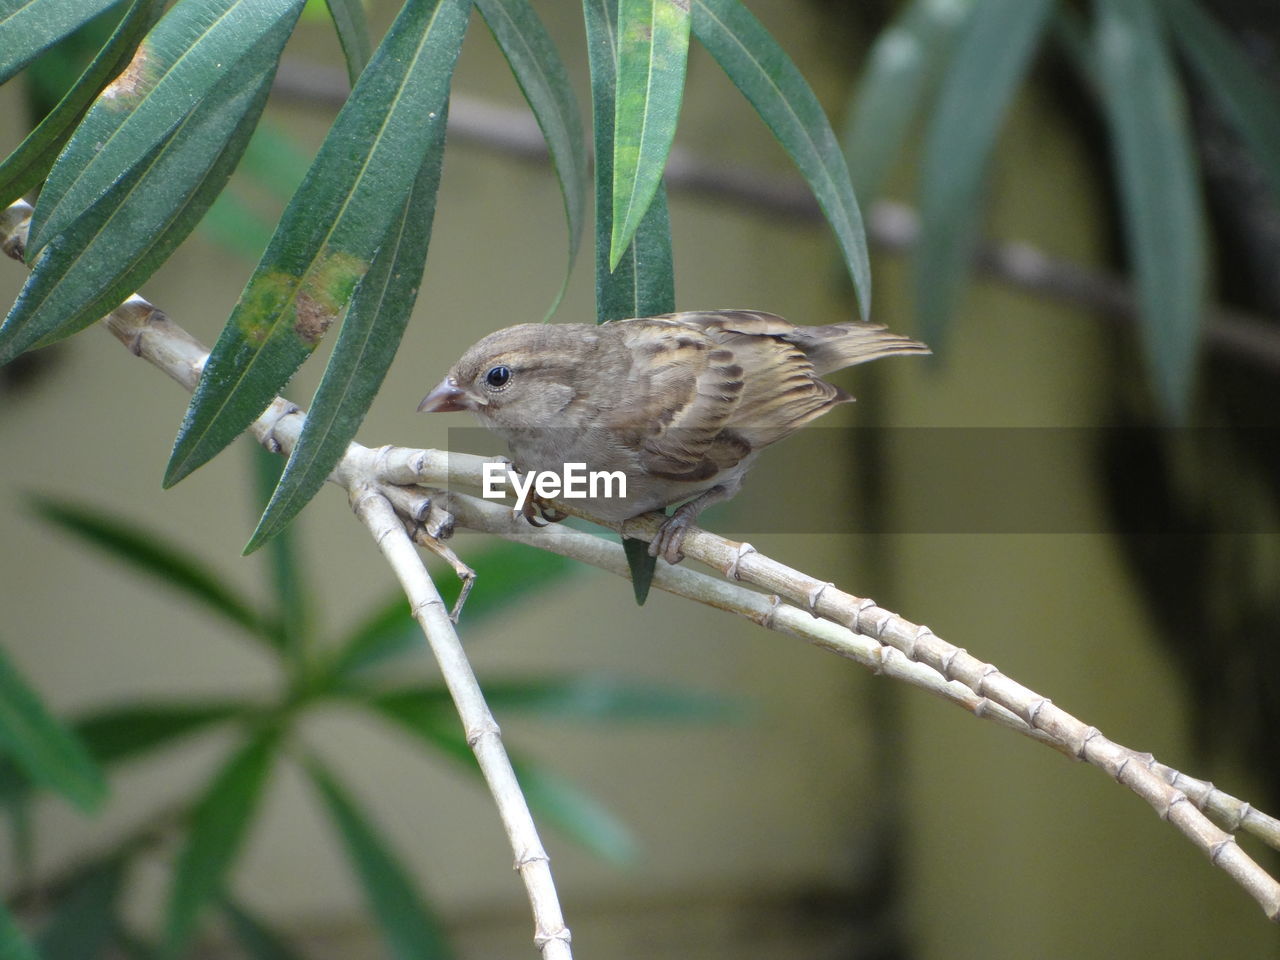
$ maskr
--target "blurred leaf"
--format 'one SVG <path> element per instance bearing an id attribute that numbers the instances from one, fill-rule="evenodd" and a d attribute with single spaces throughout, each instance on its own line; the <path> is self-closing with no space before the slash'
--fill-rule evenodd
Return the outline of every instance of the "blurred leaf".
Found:
<path id="1" fill-rule="evenodd" d="M 470 0 L 410 0 L 404 7 L 336 119 L 304 181 L 288 207 L 267 250 L 212 351 L 187 412 L 165 474 L 164 486 L 171 486 L 220 451 L 257 418 L 319 342 L 330 323 L 341 316 L 374 255 L 402 214 L 405 200 L 442 125 L 453 68 L 467 22 Z"/>
<path id="2" fill-rule="evenodd" d="M 49 960 L 97 960 L 106 955 L 115 928 L 117 904 L 124 877 L 124 861 L 112 859 L 96 865 L 77 878 L 70 888 L 60 896 L 52 916 L 38 936 L 36 943 L 39 954 Z"/>
<path id="3" fill-rule="evenodd" d="M 223 910 L 230 933 L 241 948 L 247 960 L 301 960 L 301 955 L 293 950 L 287 942 L 258 919 L 230 900 L 223 900 Z"/>
<path id="4" fill-rule="evenodd" d="M 476 4 L 508 62 L 541 129 L 560 183 L 568 230 L 568 261 L 562 285 L 547 315 L 551 316 L 563 298 L 579 248 L 586 216 L 587 158 L 579 108 L 565 68 L 549 35 L 528 0 L 476 0 Z"/>
<path id="5" fill-rule="evenodd" d="M 693 0 L 693 31 L 775 135 L 808 182 L 839 242 L 863 318 L 870 316 L 871 280 L 864 228 L 845 160 L 825 113 L 802 74 L 772 36 L 738 0 Z"/>
<path id="6" fill-rule="evenodd" d="M 59 40 L 122 0 L 0 0 L 0 83 L 7 81 L 21 68 Z"/>
<path id="7" fill-rule="evenodd" d="M 499 543 L 468 559 L 476 574 L 476 585 L 463 611 L 467 624 L 472 625 L 497 612 L 515 607 L 521 599 L 577 571 L 580 566 L 567 559 L 517 543 Z M 412 650 L 423 651 L 424 643 L 421 631 L 402 592 L 396 591 L 389 601 L 377 610 L 340 645 L 327 672 L 330 678 L 322 684 L 327 687 Z M 452 606 L 460 587 L 456 579 L 444 583 L 441 592 L 446 606 Z"/>
<path id="8" fill-rule="evenodd" d="M 509 757 L 530 808 L 578 843 L 611 862 L 624 863 L 634 859 L 634 842 L 625 826 L 595 800 L 541 766 L 521 759 L 508 748 Z M 423 697 L 410 692 L 379 697 L 369 702 L 369 706 L 421 740 L 456 761 L 479 779 L 480 771 L 452 709 L 444 708 L 437 693 L 422 690 Z"/>
<path id="9" fill-rule="evenodd" d="M 228 73 L 227 85 L 218 87 L 146 156 L 43 249 L 16 303 L 0 328 L 0 365 L 32 346 L 43 346 L 88 327 L 134 292 L 170 255 L 187 236 L 226 183 L 265 103 L 280 46 L 268 42 L 257 53 L 265 61 L 255 73 L 255 55 L 246 56 L 239 69 Z M 282 45 L 287 31 L 281 30 L 277 39 Z"/>
<path id="10" fill-rule="evenodd" d="M 14 921 L 4 903 L 0 901 L 0 959 L 5 960 L 41 960 Z"/>
<path id="11" fill-rule="evenodd" d="M 35 187 L 45 176 L 84 112 L 105 84 L 126 66 L 138 43 L 160 14 L 164 0 L 135 0 L 98 54 L 51 111 L 0 164 L 0 207 L 5 207 Z"/>
<path id="12" fill-rule="evenodd" d="M 106 785 L 101 773 L 79 741 L 46 710 L 39 696 L 25 681 L 4 652 L 0 648 L 0 751 L 8 755 L 34 781 L 55 790 L 86 812 L 97 809 L 106 793 Z"/>
<path id="13" fill-rule="evenodd" d="M 1095 37 L 1104 105 L 1107 117 L 1130 261 L 1136 272 L 1143 343 L 1156 395 L 1166 414 L 1176 422 L 1185 420 L 1189 406 L 1206 289 L 1206 240 L 1195 155 L 1178 83 L 1157 15 L 1149 0 L 1096 0 L 1097 20 Z"/>
<path id="14" fill-rule="evenodd" d="M 121 178 L 131 172 L 217 87 L 230 83 L 246 55 L 262 56 L 265 38 L 288 36 L 303 0 L 185 0 L 172 8 L 140 44 L 129 67 L 97 99 L 51 171 L 33 215 L 27 252 L 29 263 L 52 238 L 62 233 Z M 255 75 L 260 66 L 255 63 L 248 71 Z"/>
<path id="15" fill-rule="evenodd" d="M 1176 39 L 1217 100 L 1226 115 L 1249 147 L 1278 203 L 1280 197 L 1280 91 L 1264 72 L 1257 67 L 1223 27 L 1196 4 L 1187 0 L 1167 0 L 1161 8 L 1172 25 Z"/>
<path id="16" fill-rule="evenodd" d="M 115 558 L 152 577 L 195 600 L 251 633 L 261 636 L 264 628 L 261 619 L 248 602 L 240 597 L 235 589 L 218 578 L 202 559 L 167 541 L 159 535 L 139 530 L 134 522 L 106 518 L 97 510 L 60 501 L 37 499 L 33 501 L 37 513 L 85 542 L 104 550 Z"/>
<path id="17" fill-rule="evenodd" d="M 192 701 L 133 703 L 92 712 L 75 721 L 74 728 L 93 758 L 105 766 L 133 758 L 213 725 L 244 716 L 255 708 L 245 701 L 190 702 Z"/>
<path id="18" fill-rule="evenodd" d="M 893 21 L 878 34 L 849 106 L 845 124 L 844 149 L 856 195 L 865 206 L 881 194 L 884 182 L 893 165 L 899 161 L 912 123 L 936 89 L 941 72 L 951 54 L 955 38 L 971 12 L 977 0 L 914 0 L 903 7 Z"/>
<path id="19" fill-rule="evenodd" d="M 301 647 L 309 631 L 309 608 L 306 585 L 301 570 L 301 562 L 295 539 L 290 531 L 285 530 L 271 542 L 267 557 L 272 576 L 277 640 L 281 649 L 290 653 L 295 659 L 301 655 Z M 261 501 L 268 501 L 280 478 L 284 460 L 255 443 L 252 454 L 257 489 Z"/>
<path id="20" fill-rule="evenodd" d="M 395 857 L 391 846 L 341 788 L 336 779 L 313 757 L 307 765 L 307 769 L 341 837 L 352 866 L 360 880 L 371 912 L 376 919 L 391 955 L 399 960 L 426 960 L 451 956 L 440 922 L 428 908 L 407 870 Z"/>
<path id="21" fill-rule="evenodd" d="M 210 703 L 146 703 L 108 708 L 88 714 L 71 723 L 72 729 L 93 761 L 103 767 L 130 759 L 211 725 L 249 713 L 253 709 L 250 704 L 230 701 Z M 0 763 L 0 800 L 11 802 L 23 800 L 32 784 L 12 763 L 4 761 Z"/>
<path id="22" fill-rule="evenodd" d="M 517 712 L 562 720 L 620 723 L 653 722 L 720 722 L 739 719 L 743 713 L 742 703 L 704 692 L 683 690 L 664 684 L 636 682 L 602 674 L 585 674 L 553 677 L 484 681 L 485 699 L 495 713 Z M 376 694 L 377 707 L 396 716 L 402 723 L 425 727 L 441 723 L 448 725 L 456 720 L 452 699 L 446 687 L 436 684 L 427 684 Z"/>
<path id="23" fill-rule="evenodd" d="M 443 158 L 448 103 L 444 101 L 421 167 L 408 198 L 403 201 L 399 218 L 376 252 L 352 299 L 326 369 L 280 481 L 244 552 L 250 552 L 275 536 L 319 491 L 353 440 L 384 379 L 400 343 L 416 299 L 428 251 Z"/>
<path id="24" fill-rule="evenodd" d="M 617 7 L 615 0 L 584 0 L 591 80 L 595 169 L 595 274 L 597 322 L 670 313 L 675 310 L 674 273 L 669 220 L 664 187 L 659 186 L 631 242 L 617 265 L 611 264 L 613 193 L 614 134 L 618 52 Z M 633 584 L 649 583 L 657 561 L 646 552 L 628 556 Z M 637 602 L 642 605 L 648 593 L 636 591 Z"/>
<path id="25" fill-rule="evenodd" d="M 369 61 L 372 51 L 367 22 L 362 0 L 326 0 L 326 4 L 342 49 L 350 83 L 354 87 L 360 74 Z"/>
<path id="26" fill-rule="evenodd" d="M 663 0 L 618 0 L 616 95 L 613 150 L 612 221 L 609 267 L 616 270 L 659 186 L 675 133 L 684 87 L 690 28 L 689 4 Z"/>
<path id="27" fill-rule="evenodd" d="M 164 954 L 170 958 L 180 955 L 193 931 L 202 908 L 221 891 L 250 826 L 271 766 L 277 741 L 276 731 L 270 730 L 258 734 L 244 746 L 225 764 L 202 794 L 192 816 L 185 845 L 176 865 L 168 908 Z"/>
<path id="28" fill-rule="evenodd" d="M 915 264 L 915 285 L 922 337 L 938 349 L 959 292 L 969 272 L 978 230 L 985 169 L 1002 123 L 1048 23 L 1053 0 L 985 0 L 973 9 L 950 63 L 927 132 L 921 171 L 921 221 L 924 227 Z"/>

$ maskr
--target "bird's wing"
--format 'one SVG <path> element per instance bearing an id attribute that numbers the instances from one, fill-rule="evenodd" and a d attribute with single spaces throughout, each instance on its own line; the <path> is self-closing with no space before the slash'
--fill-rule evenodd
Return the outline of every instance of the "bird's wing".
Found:
<path id="1" fill-rule="evenodd" d="M 618 384 L 619 403 L 610 413 L 609 428 L 638 455 L 641 467 L 655 476 L 692 482 L 708 479 L 739 462 L 752 449 L 733 435 L 721 436 L 745 389 L 742 368 L 730 350 L 718 344 L 701 329 L 674 318 L 651 318 L 617 323 L 615 330 L 632 361 L 625 383 Z"/>

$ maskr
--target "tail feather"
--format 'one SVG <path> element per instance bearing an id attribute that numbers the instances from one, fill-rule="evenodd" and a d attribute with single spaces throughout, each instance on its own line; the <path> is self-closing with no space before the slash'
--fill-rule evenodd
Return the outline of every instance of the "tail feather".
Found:
<path id="1" fill-rule="evenodd" d="M 782 338 L 796 345 L 806 354 L 819 376 L 847 367 L 883 357 L 916 354 L 930 354 L 931 350 L 925 344 L 891 332 L 884 325 L 857 321 L 851 321 L 827 326 L 813 327 L 796 327 Z"/>

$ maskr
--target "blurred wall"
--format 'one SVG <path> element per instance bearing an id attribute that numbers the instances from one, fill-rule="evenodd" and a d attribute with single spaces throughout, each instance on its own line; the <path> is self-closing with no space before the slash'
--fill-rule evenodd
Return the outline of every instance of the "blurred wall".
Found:
<path id="1" fill-rule="evenodd" d="M 732 725 L 595 728 L 506 720 L 505 737 L 605 801 L 633 829 L 643 854 L 629 869 L 602 864 L 549 830 L 545 838 L 580 956 L 813 957 L 886 955 L 876 944 L 924 957 L 1257 956 L 1276 943 L 1258 908 L 1140 801 L 1093 770 L 790 639 L 662 595 L 637 609 L 627 583 L 587 570 L 478 630 L 461 630 L 482 679 L 581 670 L 670 682 L 748 701 L 748 719 Z M 61 348 L 45 377 L 6 397 L 0 413 L 0 641 L 59 710 L 74 711 L 140 697 L 269 696 L 277 680 L 268 662 L 210 618 L 78 548 L 32 518 L 23 497 L 32 492 L 73 498 L 154 528 L 197 549 L 244 589 L 265 594 L 262 560 L 239 556 L 253 524 L 246 442 L 163 494 L 158 481 L 186 399 L 179 389 L 94 329 Z M 751 538 L 760 550 L 875 599 L 985 658 L 1116 739 L 1248 797 L 1251 784 L 1240 771 L 1209 770 L 1188 749 L 1182 688 L 1158 652 L 1106 535 L 774 535 Z M 448 152 L 428 267 L 413 324 L 359 439 L 370 444 L 441 445 L 458 418 L 419 418 L 413 407 L 466 345 L 495 327 L 542 317 L 565 267 L 560 195 L 548 168 L 457 143 Z M 1090 385 L 1115 333 L 1090 317 L 984 283 L 973 290 L 940 362 L 894 361 L 878 372 L 841 375 L 854 392 L 874 378 L 879 421 L 902 426 L 1093 425 L 1106 416 Z M 304 738 L 331 759 L 377 817 L 458 934 L 464 956 L 529 956 L 527 909 L 491 804 L 475 784 L 363 718 L 335 710 L 306 724 Z M 679 308 L 755 307 L 816 324 L 852 315 L 826 228 L 679 193 L 671 197 Z M 362 956 L 362 906 L 344 861 L 295 770 L 277 776 L 234 885 L 282 927 L 306 935 L 318 956 Z M 1042 102 L 1020 101 L 993 172 L 992 232 L 1083 261 L 1097 259 L 1097 205 L 1071 138 Z M 39 863 L 49 870 L 139 823 L 207 778 L 225 743 L 214 736 L 114 777 L 112 804 L 98 821 L 86 821 L 55 801 L 38 809 Z M 317 619 L 336 636 L 394 589 L 393 578 L 335 490 L 325 490 L 296 523 L 316 590 Z M 767 131 L 703 52 L 693 57 L 679 143 L 703 159 L 793 176 Z M 207 344 L 214 340 L 252 266 L 197 235 L 142 291 Z M 829 30 L 808 5 L 757 0 L 749 5 L 785 45 L 836 117 L 857 64 L 852 38 Z M 481 23 L 474 23 L 460 63 L 456 91 L 516 106 L 520 95 Z M 884 258 L 875 263 L 877 318 L 911 333 L 905 267 Z M 582 93 L 586 72 L 577 4 L 539 4 Z M 558 319 L 585 321 L 593 315 L 590 250 L 583 251 Z M 314 149 L 329 118 L 291 105 L 267 114 Z M 148 917 L 165 888 L 162 856 L 140 880 L 132 910 Z M 337 62 L 324 26 L 306 27 L 288 55 Z M 892 888 L 876 891 L 873 853 L 895 854 Z M 288 392 L 305 404 L 322 368 L 317 358 Z M 0 294 L 16 294 L 22 269 L 0 267 Z M 857 897 L 880 902 L 873 925 L 855 920 Z M 1091 497 L 1086 465 L 1063 488 Z M 795 465 L 797 475 L 832 469 L 829 461 Z M 7 148 L 21 133 L 9 122 L 0 131 Z M 840 410 L 838 423 L 858 423 L 858 408 Z M 19 115 L 7 91 L 0 116 Z M 424 653 L 413 672 L 435 674 Z M 460 537 L 462 556 L 481 544 Z"/>

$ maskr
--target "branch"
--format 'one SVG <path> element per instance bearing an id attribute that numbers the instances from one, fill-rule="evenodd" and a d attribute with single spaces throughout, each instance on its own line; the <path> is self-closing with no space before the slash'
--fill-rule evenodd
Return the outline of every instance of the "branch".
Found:
<path id="1" fill-rule="evenodd" d="M 1101 769 L 1145 799 L 1261 904 L 1269 919 L 1280 920 L 1280 885 L 1238 847 L 1233 832 L 1243 828 L 1280 850 L 1280 823 L 1208 784 L 1187 777 L 1145 755 L 1121 746 L 989 665 L 868 599 L 856 597 L 760 554 L 753 547 L 692 527 L 683 544 L 685 554 L 723 572 L 729 580 L 750 582 L 771 592 L 766 595 L 680 567 L 658 564 L 653 585 L 746 617 L 765 627 L 794 635 L 948 700 Z M 453 522 L 562 553 L 627 576 L 620 546 L 564 528 L 531 530 L 504 508 L 455 493 L 434 493 L 416 486 L 481 485 L 483 458 L 439 451 L 386 447 L 374 450 L 353 443 L 329 480 L 347 489 L 356 511 L 397 573 L 437 658 L 503 818 L 534 910 L 538 944 L 545 957 L 569 957 L 568 932 L 561 918 L 546 859 L 490 715 L 439 596 L 411 546 L 405 525 L 431 538 L 446 530 L 421 529 L 423 522 L 449 513 Z M 205 348 L 137 295 L 104 319 L 107 328 L 133 351 L 162 369 L 190 391 L 208 354 Z M 278 397 L 249 431 L 268 448 L 287 454 L 299 435 L 304 415 L 297 407 Z M 30 208 L 19 202 L 0 215 L 0 246 L 18 251 Z M 662 517 L 650 514 L 610 527 L 647 541 L 655 534 Z M 571 503 L 555 503 L 556 509 L 586 517 Z M 1220 819 L 1217 827 L 1202 810 Z"/>

